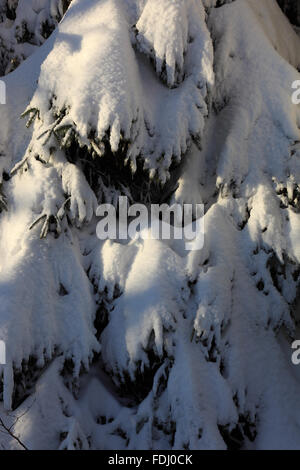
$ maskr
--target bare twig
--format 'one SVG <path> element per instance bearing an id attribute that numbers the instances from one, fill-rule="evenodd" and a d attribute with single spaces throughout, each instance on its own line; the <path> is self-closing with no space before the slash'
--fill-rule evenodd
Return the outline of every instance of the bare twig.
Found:
<path id="1" fill-rule="evenodd" d="M 0 418 L 0 425 L 6 432 L 7 433 L 14 439 L 18 442 L 20 446 L 24 448 L 25 450 L 29 450 L 23 442 L 14 434 L 13 433 L 11 429 L 16 423 L 18 420 L 14 423 L 14 425 L 10 427 L 6 426 L 1 417 Z"/>

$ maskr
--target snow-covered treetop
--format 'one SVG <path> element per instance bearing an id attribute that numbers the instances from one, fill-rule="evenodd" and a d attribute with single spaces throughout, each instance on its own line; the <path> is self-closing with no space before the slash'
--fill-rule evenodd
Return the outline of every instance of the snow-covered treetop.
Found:
<path id="1" fill-rule="evenodd" d="M 169 168 L 173 161 L 179 162 L 186 151 L 192 139 L 199 141 L 203 130 L 204 118 L 207 114 L 207 93 L 213 83 L 212 45 L 205 20 L 205 12 L 201 2 L 193 0 L 167 0 L 163 2 L 152 0 L 145 2 L 91 1 L 85 3 L 75 0 L 71 5 L 66 16 L 54 36 L 55 52 L 49 54 L 42 66 L 37 90 L 27 110 L 30 118 L 37 117 L 31 151 L 47 161 L 56 147 L 66 148 L 75 140 L 97 156 L 102 156 L 107 142 L 113 154 L 122 154 L 125 163 L 129 160 L 133 173 L 136 169 L 138 157 L 143 159 L 145 169 L 150 170 L 151 176 L 157 175 L 163 183 L 169 176 Z M 154 69 L 161 80 L 148 70 L 150 61 L 154 63 Z M 63 60 L 67 54 L 72 54 L 68 61 Z M 42 133 L 45 138 L 37 140 Z"/>

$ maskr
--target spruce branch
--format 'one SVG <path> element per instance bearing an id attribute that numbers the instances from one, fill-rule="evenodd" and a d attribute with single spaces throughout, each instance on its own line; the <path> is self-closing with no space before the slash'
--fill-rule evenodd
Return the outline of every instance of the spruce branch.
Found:
<path id="1" fill-rule="evenodd" d="M 12 176 L 16 174 L 27 162 L 29 158 L 29 154 L 26 154 L 24 158 L 14 166 L 10 172 L 11 177 Z"/>
<path id="2" fill-rule="evenodd" d="M 21 114 L 21 118 L 25 118 L 25 117 L 29 116 L 29 118 L 26 124 L 27 129 L 28 128 L 32 125 L 36 118 L 40 119 L 40 113 L 38 109 L 36 108 L 30 108 L 26 110 Z"/>
<path id="3" fill-rule="evenodd" d="M 2 427 L 6 433 L 10 435 L 13 439 L 17 441 L 20 446 L 25 450 L 29 450 L 25 444 L 21 441 L 19 437 L 15 435 L 12 431 L 12 429 L 15 425 L 19 419 L 19 418 L 9 427 L 5 425 L 5 424 L 1 417 L 0 418 L 0 427 Z"/>
<path id="4" fill-rule="evenodd" d="M 0 186 L 0 213 L 3 210 L 8 211 L 7 200 L 6 196 L 3 193 L 2 195 L 1 188 L 1 184 Z"/>

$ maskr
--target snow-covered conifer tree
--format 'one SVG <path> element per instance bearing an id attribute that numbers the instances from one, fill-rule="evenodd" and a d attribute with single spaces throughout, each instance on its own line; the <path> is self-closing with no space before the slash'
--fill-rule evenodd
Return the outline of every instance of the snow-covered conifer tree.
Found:
<path id="1" fill-rule="evenodd" d="M 0 444 L 3 448 L 56 449 L 223 449 L 300 448 L 300 374 L 291 361 L 293 339 L 299 338 L 297 295 L 299 291 L 300 257 L 299 233 L 300 149 L 300 111 L 291 99 L 293 82 L 299 79 L 300 39 L 275 0 L 18 0 L 0 0 L 0 71 L 6 87 L 7 105 L 0 105 L 0 338 L 7 346 L 7 363 L 1 366 Z M 96 237 L 96 207 L 101 203 L 116 203 L 123 194 L 132 202 L 155 203 L 204 203 L 205 242 L 202 251 L 185 251 L 184 242 L 159 240 L 101 241 Z"/>

